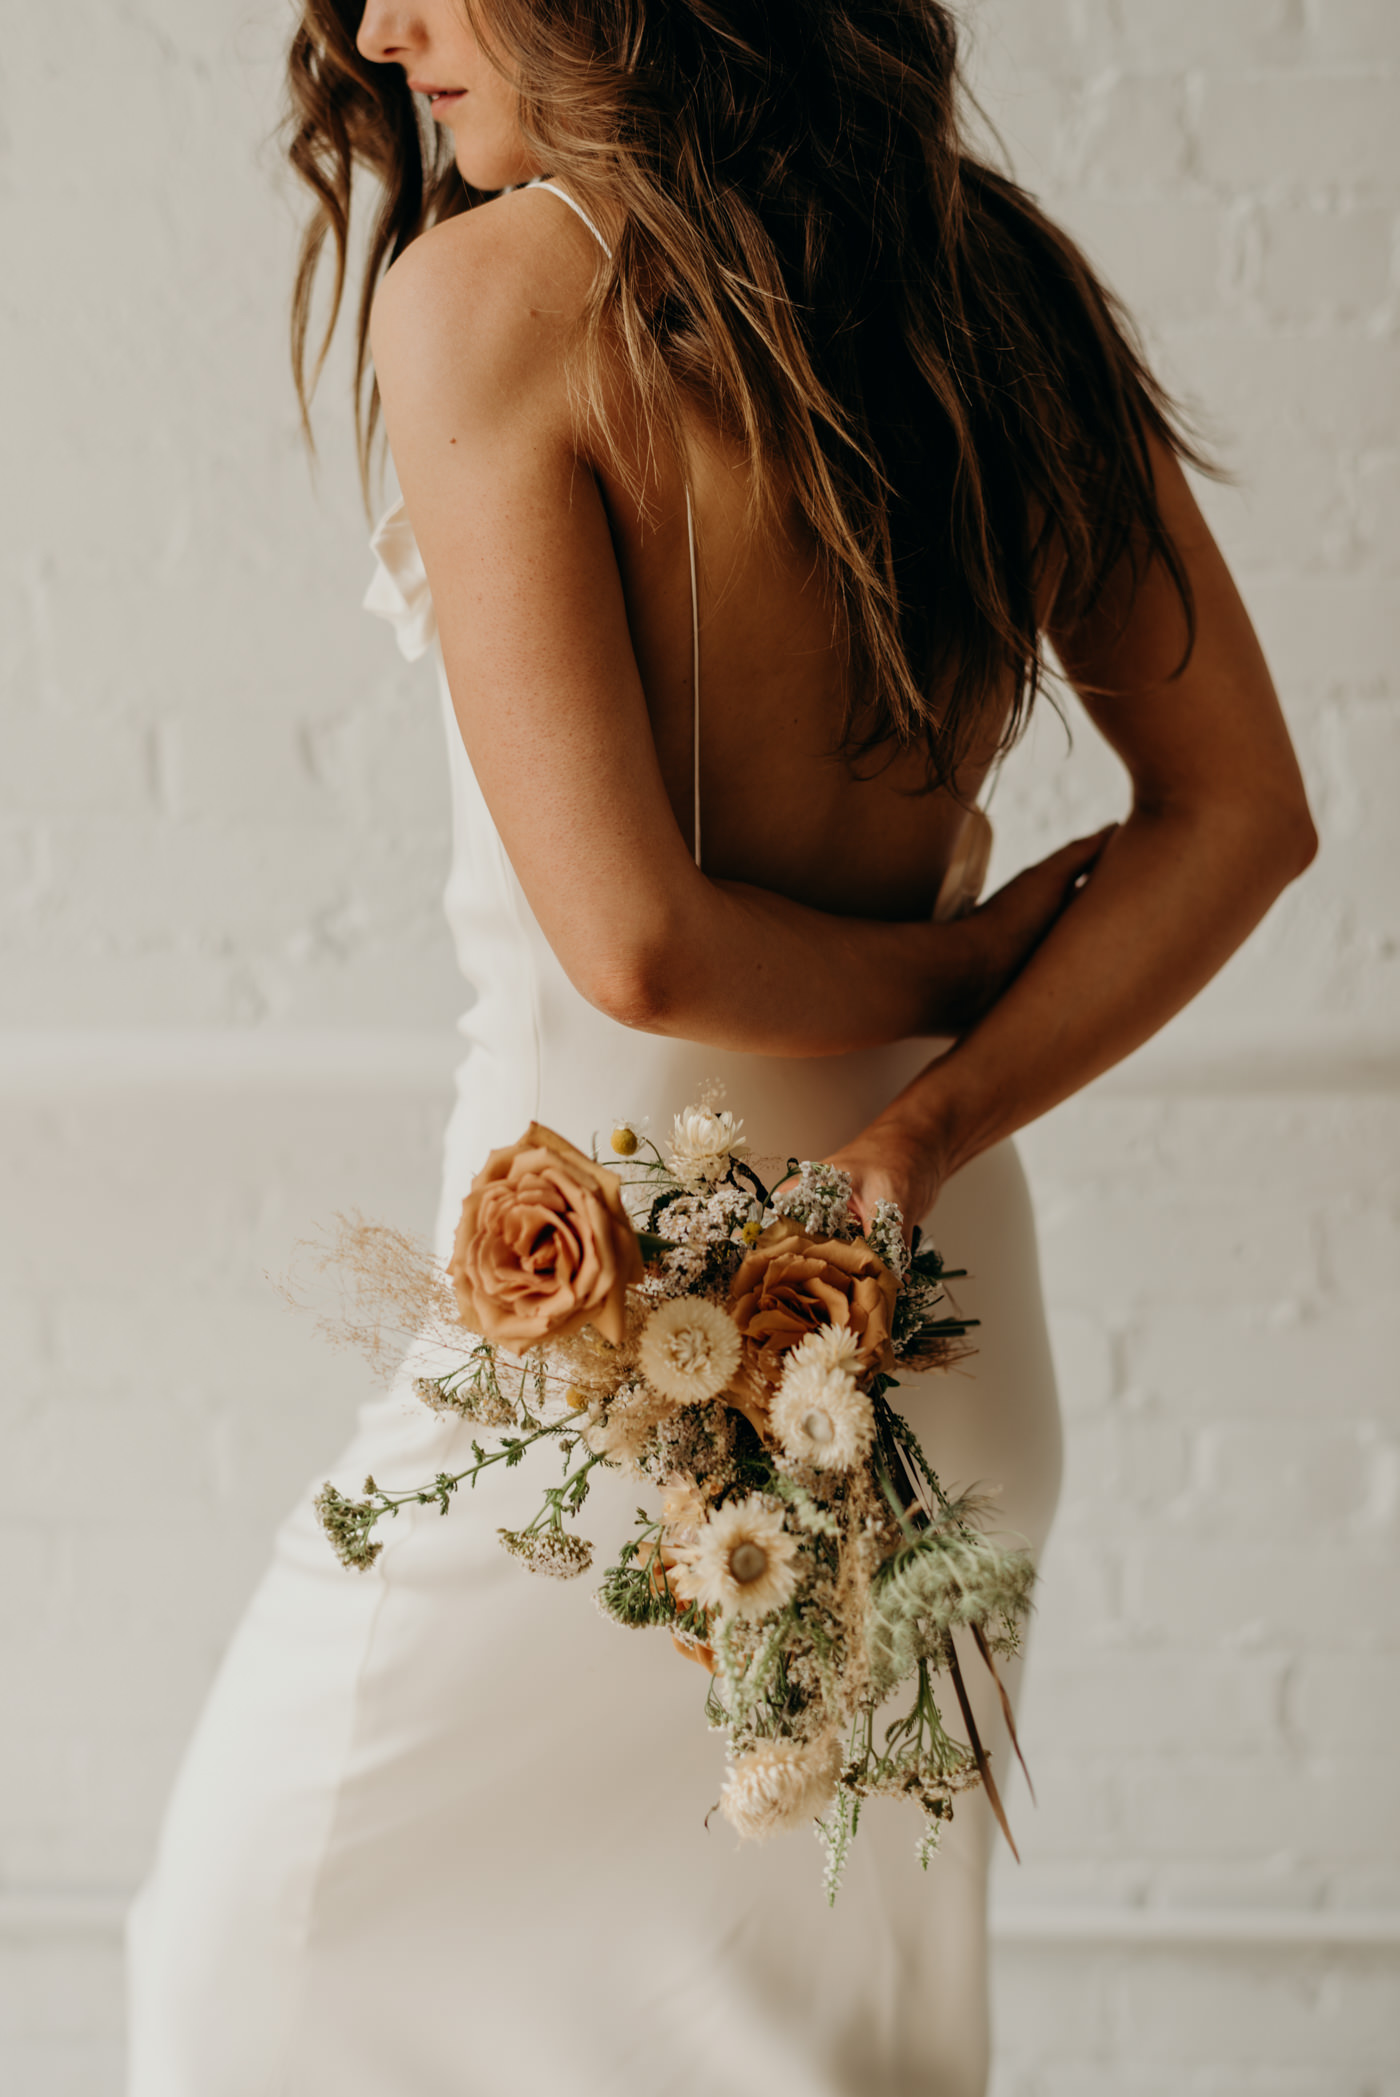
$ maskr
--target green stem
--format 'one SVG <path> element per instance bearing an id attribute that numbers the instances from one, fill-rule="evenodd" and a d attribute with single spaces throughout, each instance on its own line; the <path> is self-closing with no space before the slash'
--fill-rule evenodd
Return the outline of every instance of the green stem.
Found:
<path id="1" fill-rule="evenodd" d="M 636 1235 L 644 1260 L 652 1260 L 660 1257 L 678 1243 L 649 1230 L 637 1230 Z"/>
<path id="2" fill-rule="evenodd" d="M 886 1499 L 907 1542 L 912 1545 L 917 1543 L 918 1537 L 917 1532 L 909 1519 L 908 1512 L 896 1493 L 886 1465 L 882 1456 L 878 1454 L 873 1458 L 876 1476 Z"/>
<path id="3" fill-rule="evenodd" d="M 597 1464 L 603 1460 L 598 1454 L 591 1454 L 578 1471 L 570 1472 L 559 1486 L 546 1489 L 545 1502 L 521 1534 L 533 1534 L 546 1524 L 552 1530 L 562 1532 L 564 1525 L 563 1504 L 566 1496 L 588 1473 Z"/>
<path id="4" fill-rule="evenodd" d="M 871 1393 L 879 1431 L 921 1475 L 928 1486 L 940 1511 L 946 1515 L 952 1512 L 951 1505 L 939 1479 L 928 1460 L 917 1435 L 907 1421 L 885 1396 L 885 1379 L 879 1379 Z"/>
<path id="5" fill-rule="evenodd" d="M 419 1487 L 394 1494 L 376 1486 L 367 1491 L 367 1498 L 378 1502 L 374 1518 L 408 1504 L 428 1504 L 457 1489 L 464 1482 L 474 1482 L 479 1473 L 494 1464 L 518 1462 L 524 1450 L 543 1438 L 576 1429 L 573 1421 L 561 1421 L 536 1428 L 531 1434 L 510 1439 L 498 1450 L 483 1455 L 478 1444 L 472 1444 L 478 1461 L 457 1474 L 440 1474 L 431 1491 Z"/>

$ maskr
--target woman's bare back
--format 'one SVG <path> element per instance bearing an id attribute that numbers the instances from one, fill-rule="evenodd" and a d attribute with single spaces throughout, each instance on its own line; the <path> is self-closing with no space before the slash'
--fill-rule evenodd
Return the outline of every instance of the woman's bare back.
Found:
<path id="1" fill-rule="evenodd" d="M 756 533 L 749 515 L 743 451 L 697 411 L 689 437 L 689 464 L 699 560 L 702 841 L 707 874 L 749 883 L 836 914 L 905 920 L 928 915 L 964 824 L 965 810 L 946 792 L 923 793 L 924 765 L 916 754 L 851 766 L 839 755 L 845 668 L 833 632 L 832 607 L 818 584 L 815 551 L 794 506 L 779 531 Z M 644 516 L 636 496 L 603 468 L 598 469 L 627 604 L 628 617 L 666 789 L 682 831 L 691 836 L 692 696 L 691 617 L 683 472 L 674 461 L 655 470 Z M 981 784 L 1000 723 L 989 730 L 987 758 L 963 775 L 968 795 Z"/>

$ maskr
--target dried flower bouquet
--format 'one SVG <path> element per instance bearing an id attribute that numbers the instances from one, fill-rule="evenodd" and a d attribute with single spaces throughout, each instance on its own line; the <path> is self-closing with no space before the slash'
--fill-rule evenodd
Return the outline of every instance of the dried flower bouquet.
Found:
<path id="1" fill-rule="evenodd" d="M 451 1495 L 496 1465 L 516 1466 L 535 1442 L 555 1441 L 564 1470 L 524 1529 L 499 1531 L 504 1547 L 534 1572 L 572 1578 L 591 1567 L 594 1547 L 575 1528 L 595 1466 L 613 1466 L 661 1492 L 660 1512 L 640 1514 L 595 1595 L 600 1611 L 626 1628 L 662 1627 L 712 1674 L 705 1715 L 727 1738 L 729 1769 L 718 1804 L 739 1834 L 757 1839 L 812 1822 L 827 1847 L 827 1896 L 833 1900 L 866 1797 L 907 1796 L 924 1819 L 916 1854 L 926 1867 L 958 1792 L 980 1782 L 1011 1841 L 952 1638 L 964 1626 L 988 1668 L 1017 1648 L 1034 1574 L 1029 1556 L 988 1539 L 973 1501 L 949 1498 L 891 1397 L 899 1372 L 946 1368 L 965 1352 L 968 1327 L 944 1289 L 949 1276 L 933 1249 L 906 1246 L 899 1209 L 883 1202 L 863 1235 L 850 1206 L 850 1177 L 825 1164 L 788 1160 L 788 1178 L 770 1193 L 747 1158 L 741 1122 L 709 1106 L 678 1114 L 666 1153 L 625 1123 L 610 1138 L 617 1164 L 600 1164 L 539 1124 L 488 1160 L 465 1202 L 445 1278 L 395 1233 L 350 1224 L 333 1253 L 371 1302 L 394 1302 L 419 1333 L 450 1350 L 451 1367 L 416 1382 L 423 1402 L 495 1432 L 495 1447 L 472 1442 L 473 1464 L 417 1489 L 390 1493 L 368 1478 L 358 1500 L 325 1485 L 316 1508 L 342 1562 L 364 1569 L 379 1555 L 375 1525 L 407 1503 L 449 1506 Z M 946 1731 L 933 1688 L 943 1673 L 952 1683 L 968 1744 Z M 913 1699 L 890 1723 L 882 1706 L 901 1688 Z M 382 1316 L 354 1328 L 382 1351 Z"/>

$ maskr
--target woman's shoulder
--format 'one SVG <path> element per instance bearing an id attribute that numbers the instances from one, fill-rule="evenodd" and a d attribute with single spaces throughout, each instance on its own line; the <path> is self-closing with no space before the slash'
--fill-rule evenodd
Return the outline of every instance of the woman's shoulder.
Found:
<path id="1" fill-rule="evenodd" d="M 561 344 L 582 312 L 597 264 L 598 246 L 589 231 L 559 198 L 522 187 L 436 225 L 415 239 L 387 272 L 376 292 L 371 317 L 370 344 L 379 378 L 432 383 L 447 373 L 474 389 L 509 385 L 513 391 L 544 372 L 557 374 Z"/>

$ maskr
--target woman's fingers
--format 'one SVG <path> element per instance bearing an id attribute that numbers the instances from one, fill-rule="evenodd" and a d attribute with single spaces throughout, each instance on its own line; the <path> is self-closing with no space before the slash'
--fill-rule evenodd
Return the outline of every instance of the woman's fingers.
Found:
<path id="1" fill-rule="evenodd" d="M 1071 891 L 1081 886 L 1119 826 L 1114 822 L 1092 835 L 1072 841 L 1050 858 L 1052 864 L 1057 860 L 1063 861 L 1067 884 Z"/>
<path id="2" fill-rule="evenodd" d="M 1023 871 L 979 905 L 964 921 L 978 948 L 977 988 L 970 1002 L 966 1025 L 973 1025 L 1012 982 L 1092 872 L 1118 825 L 1109 825 L 1094 833 L 1070 841 Z"/>
<path id="3" fill-rule="evenodd" d="M 1026 942 L 1026 953 L 1043 936 L 1075 891 L 1086 881 L 1118 825 L 1110 825 L 1091 835 L 1073 840 L 1016 876 L 981 907 L 990 914 L 1007 917 L 1014 943 Z"/>
<path id="4" fill-rule="evenodd" d="M 933 1205 L 939 1185 L 926 1156 L 897 1130 L 886 1124 L 876 1123 L 824 1161 L 849 1173 L 852 1180 L 851 1205 L 863 1229 L 870 1224 L 880 1201 L 895 1201 L 903 1215 L 906 1241 L 915 1226 Z"/>
<path id="5" fill-rule="evenodd" d="M 1118 825 L 1111 824 L 1097 832 L 1072 840 L 1023 871 L 999 893 L 1005 894 L 1022 882 L 1034 887 L 1048 899 L 1058 892 L 1063 899 L 1080 886 L 1092 870 Z"/>

